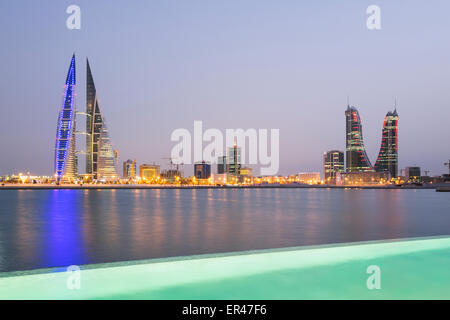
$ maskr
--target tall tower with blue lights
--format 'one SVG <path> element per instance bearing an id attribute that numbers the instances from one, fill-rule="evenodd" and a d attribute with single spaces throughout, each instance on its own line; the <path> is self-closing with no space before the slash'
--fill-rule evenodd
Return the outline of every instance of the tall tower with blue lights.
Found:
<path id="1" fill-rule="evenodd" d="M 59 112 L 57 126 L 55 150 L 54 169 L 54 175 L 57 181 L 66 180 L 70 180 L 76 178 L 77 172 L 77 162 L 75 150 L 75 92 L 76 80 L 75 53 L 71 60 L 63 92 L 63 101 Z"/>

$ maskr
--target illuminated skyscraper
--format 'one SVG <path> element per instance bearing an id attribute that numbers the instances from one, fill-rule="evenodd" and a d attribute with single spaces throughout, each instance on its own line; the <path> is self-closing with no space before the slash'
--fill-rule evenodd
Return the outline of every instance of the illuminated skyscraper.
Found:
<path id="1" fill-rule="evenodd" d="M 227 157 L 225 156 L 221 156 L 218 158 L 217 173 L 219 174 L 223 174 L 227 172 Z"/>
<path id="2" fill-rule="evenodd" d="M 103 123 L 101 131 L 100 138 L 98 158 L 98 170 L 97 179 L 102 180 L 109 181 L 113 181 L 119 178 L 117 173 L 116 166 L 116 160 L 115 153 L 112 147 L 105 122 L 103 118 Z"/>
<path id="3" fill-rule="evenodd" d="M 385 117 L 383 124 L 381 145 L 378 157 L 376 162 L 374 168 L 377 172 L 384 172 L 386 171 L 390 173 L 391 177 L 397 177 L 398 169 L 398 115 L 396 109 L 392 112 L 388 112 Z"/>
<path id="4" fill-rule="evenodd" d="M 336 183 L 336 176 L 338 172 L 344 172 L 344 153 L 336 150 L 332 150 L 324 153 L 324 157 L 323 161 L 324 167 L 324 179 L 325 183 L 329 183 L 332 184 Z"/>
<path id="5" fill-rule="evenodd" d="M 373 171 L 373 168 L 367 155 L 366 152 L 363 139 L 362 128 L 361 120 L 357 108 L 349 106 L 345 112 L 346 118 L 346 171 L 350 172 Z"/>
<path id="6" fill-rule="evenodd" d="M 118 177 L 115 162 L 114 152 L 109 138 L 104 119 L 101 113 L 98 101 L 97 94 L 90 67 L 88 59 L 87 61 L 87 71 L 86 94 L 86 173 L 91 175 L 92 179 L 103 180 L 110 180 Z"/>
<path id="7" fill-rule="evenodd" d="M 58 118 L 56 138 L 55 151 L 54 173 L 58 182 L 63 179 L 67 179 L 69 180 L 75 178 L 77 174 L 77 161 L 75 151 L 75 91 L 76 79 L 75 56 L 73 54 L 69 68 L 63 92 L 63 99 Z"/>
<path id="8" fill-rule="evenodd" d="M 228 150 L 228 156 L 226 160 L 227 166 L 227 173 L 231 175 L 235 175 L 238 176 L 240 175 L 241 163 L 241 148 L 237 147 L 236 142 L 235 142 L 233 147 L 229 147 Z"/>

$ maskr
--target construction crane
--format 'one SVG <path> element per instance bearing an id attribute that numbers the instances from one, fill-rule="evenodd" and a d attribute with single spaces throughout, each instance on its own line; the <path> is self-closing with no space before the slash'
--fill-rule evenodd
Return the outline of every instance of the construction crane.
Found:
<path id="1" fill-rule="evenodd" d="M 444 163 L 445 166 L 449 168 L 449 175 L 450 173 L 450 160 L 449 158 L 448 162 Z"/>
<path id="2" fill-rule="evenodd" d="M 174 173 L 174 165 L 175 165 L 172 157 L 164 157 L 160 159 L 170 160 L 169 161 L 170 169 L 170 172 Z M 184 164 L 182 161 L 181 163 L 177 163 L 175 169 L 176 167 L 176 172 L 180 174 L 182 177 L 183 173 L 183 168 Z M 181 166 L 181 171 L 180 169 Z"/>
<path id="3" fill-rule="evenodd" d="M 173 157 L 164 157 L 160 159 L 169 160 L 170 170 L 173 170 L 173 166 L 174 164 L 172 158 Z"/>

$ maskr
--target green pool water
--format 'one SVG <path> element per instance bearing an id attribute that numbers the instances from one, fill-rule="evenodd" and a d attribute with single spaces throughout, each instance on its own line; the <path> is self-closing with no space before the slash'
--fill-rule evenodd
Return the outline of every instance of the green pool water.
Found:
<path id="1" fill-rule="evenodd" d="M 80 266 L 80 289 L 68 290 L 67 285 L 68 273 L 57 269 L 38 270 L 27 272 L 4 273 L 0 275 L 0 299 L 7 299 L 450 299 L 450 237 L 439 237 L 389 241 L 369 242 L 327 246 L 303 247 L 213 255 L 209 255 L 94 265 Z M 379 266 L 381 289 L 368 290 L 366 283 L 371 274 L 367 274 L 367 268 L 372 265 Z"/>

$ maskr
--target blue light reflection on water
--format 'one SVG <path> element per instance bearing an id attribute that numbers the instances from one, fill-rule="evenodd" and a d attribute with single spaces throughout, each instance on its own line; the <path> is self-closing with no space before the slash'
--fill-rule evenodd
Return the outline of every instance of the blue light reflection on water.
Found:
<path id="1" fill-rule="evenodd" d="M 49 265 L 54 266 L 68 266 L 74 264 L 86 263 L 87 259 L 84 258 L 82 232 L 82 216 L 80 216 L 80 199 L 79 194 L 83 191 L 77 190 L 54 190 L 48 193 L 44 204 L 45 208 L 43 211 L 46 222 L 46 234 L 44 248 L 42 254 Z"/>

